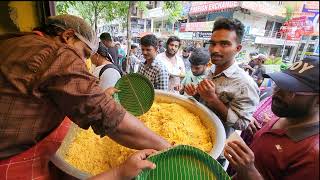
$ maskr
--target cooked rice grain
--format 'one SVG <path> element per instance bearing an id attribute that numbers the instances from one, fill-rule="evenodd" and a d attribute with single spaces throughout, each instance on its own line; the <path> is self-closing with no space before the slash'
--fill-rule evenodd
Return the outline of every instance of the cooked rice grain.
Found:
<path id="1" fill-rule="evenodd" d="M 195 115 L 179 104 L 173 103 L 161 103 L 155 102 L 152 106 L 150 110 L 138 118 L 148 127 L 167 140 L 172 144 L 184 144 L 193 146 L 208 152 L 212 149 L 214 141 L 211 138 L 209 130 L 201 122 L 198 116 Z M 127 159 L 127 157 L 135 151 L 120 145 L 116 143 L 108 137 L 100 138 L 97 134 L 96 136 L 91 128 L 88 130 L 80 130 L 79 132 L 70 146 L 65 158 L 67 162 L 79 169 L 94 175 L 98 174 L 119 165 Z"/>

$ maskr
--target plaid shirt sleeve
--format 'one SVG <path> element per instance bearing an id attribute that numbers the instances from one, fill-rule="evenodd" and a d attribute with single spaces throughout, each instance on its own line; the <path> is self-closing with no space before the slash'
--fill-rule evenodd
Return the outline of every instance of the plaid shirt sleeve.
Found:
<path id="1" fill-rule="evenodd" d="M 64 51 L 53 63 L 52 67 L 56 67 L 46 74 L 45 79 L 47 80 L 41 85 L 45 84 L 45 91 L 47 91 L 49 96 L 55 103 L 57 105 L 61 112 L 65 113 L 68 117 L 82 128 L 86 129 L 91 126 L 97 135 L 105 136 L 107 132 L 113 131 L 123 118 L 125 114 L 125 110 L 109 96 L 105 94 L 103 90 L 99 86 L 97 77 L 96 78 L 87 71 L 85 64 L 73 51 Z"/>
<path id="2" fill-rule="evenodd" d="M 154 88 L 157 89 L 168 91 L 169 87 L 169 74 L 166 68 L 163 65 L 162 67 L 160 66 L 158 74 L 156 80 L 156 85 L 158 86 Z"/>

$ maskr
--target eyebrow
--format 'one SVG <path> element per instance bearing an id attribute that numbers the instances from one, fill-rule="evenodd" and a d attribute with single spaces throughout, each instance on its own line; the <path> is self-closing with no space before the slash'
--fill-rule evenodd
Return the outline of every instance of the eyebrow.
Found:
<path id="1" fill-rule="evenodd" d="M 214 41 L 210 40 L 207 42 L 212 43 L 218 43 L 216 42 L 221 43 L 230 43 L 230 41 L 228 40 Z"/>

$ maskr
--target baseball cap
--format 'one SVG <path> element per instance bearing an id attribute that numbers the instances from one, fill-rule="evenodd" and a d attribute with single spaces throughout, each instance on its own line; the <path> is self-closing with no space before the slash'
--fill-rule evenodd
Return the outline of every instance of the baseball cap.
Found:
<path id="1" fill-rule="evenodd" d="M 259 54 L 257 55 L 252 57 L 252 59 L 259 59 L 257 58 L 265 60 L 268 58 L 263 54 Z"/>
<path id="2" fill-rule="evenodd" d="M 266 74 L 263 75 L 263 77 L 272 79 L 280 89 L 287 90 L 293 92 L 308 92 L 319 93 L 319 56 L 308 56 L 303 59 L 303 60 L 295 62 L 294 64 L 287 69 L 283 71 L 274 73 Z"/>
<path id="3" fill-rule="evenodd" d="M 53 25 L 61 28 L 65 30 L 69 28 L 71 28 L 75 30 L 75 35 L 83 42 L 88 45 L 88 46 L 92 51 L 92 53 L 96 52 L 98 48 L 98 39 L 95 32 L 87 22 L 83 19 L 79 17 L 71 15 L 65 14 L 66 15 L 49 16 L 47 20 L 47 25 Z"/>

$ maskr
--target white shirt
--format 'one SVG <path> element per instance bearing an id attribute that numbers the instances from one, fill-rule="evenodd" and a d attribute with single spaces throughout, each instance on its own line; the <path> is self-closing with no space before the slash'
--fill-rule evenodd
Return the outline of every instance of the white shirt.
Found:
<path id="1" fill-rule="evenodd" d="M 113 68 L 107 68 L 102 74 L 100 78 L 99 85 L 104 90 L 110 87 L 114 87 L 114 86 L 116 83 L 121 77 L 120 73 L 115 69 Z M 93 71 L 93 75 L 98 78 L 99 78 L 99 76 L 100 70 L 107 64 L 102 64 L 104 65 L 97 66 Z"/>
<path id="2" fill-rule="evenodd" d="M 175 93 L 174 87 L 179 85 L 180 83 L 180 77 L 176 77 L 180 75 L 185 75 L 185 66 L 183 61 L 181 57 L 180 57 L 176 54 L 174 57 L 170 58 L 166 56 L 166 52 L 164 52 L 157 55 L 156 59 L 160 60 L 166 67 L 170 75 L 169 84 L 169 91 L 174 91 Z"/>

